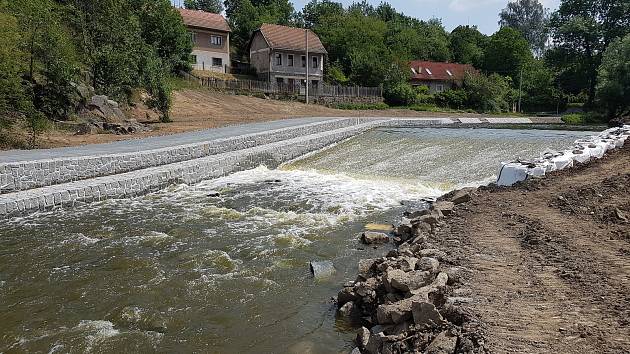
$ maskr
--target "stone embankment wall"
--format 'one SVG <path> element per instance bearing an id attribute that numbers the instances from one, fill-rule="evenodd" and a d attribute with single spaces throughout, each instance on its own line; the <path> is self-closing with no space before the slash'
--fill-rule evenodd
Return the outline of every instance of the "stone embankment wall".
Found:
<path id="1" fill-rule="evenodd" d="M 17 162 L 0 164 L 0 216 L 14 215 L 61 206 L 68 206 L 111 198 L 121 198 L 139 195 L 155 191 L 175 183 L 196 183 L 202 180 L 215 178 L 263 164 L 273 168 L 282 163 L 377 127 L 404 127 L 451 126 L 475 124 L 534 123 L 528 118 L 401 118 L 375 117 L 371 118 L 332 118 L 323 122 L 313 123 L 191 144 L 137 152 Z"/>
<path id="2" fill-rule="evenodd" d="M 191 160 L 143 169 L 125 173 L 89 179 L 18 192 L 0 196 L 0 215 L 13 215 L 60 206 L 72 206 L 78 203 L 87 203 L 107 199 L 137 196 L 158 190 L 172 184 L 183 183 L 196 183 L 203 180 L 220 177 L 234 172 L 252 168 L 264 164 L 270 167 L 275 167 L 282 163 L 348 138 L 368 130 L 383 123 L 380 119 L 369 122 L 280 141 L 272 143 L 195 159 Z"/>
<path id="3" fill-rule="evenodd" d="M 320 122 L 316 123 L 221 139 L 200 143 L 138 152 L 117 154 L 52 159 L 0 164 L 0 193 L 7 193 L 54 185 L 74 181 L 123 173 L 146 168 L 190 160 L 226 152 L 244 149 L 288 139 L 332 130 L 350 126 L 357 123 L 358 119 L 339 119 L 332 121 Z"/>
<path id="4" fill-rule="evenodd" d="M 383 103 L 384 99 L 381 97 L 362 97 L 340 96 L 323 96 L 319 97 L 313 97 L 313 102 L 317 104 L 325 105 L 344 104 L 348 103 L 361 104 L 372 104 Z"/>

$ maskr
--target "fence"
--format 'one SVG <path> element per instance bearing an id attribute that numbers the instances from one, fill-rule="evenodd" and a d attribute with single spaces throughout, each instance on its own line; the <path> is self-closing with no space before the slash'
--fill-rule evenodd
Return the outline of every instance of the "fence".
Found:
<path id="1" fill-rule="evenodd" d="M 195 81 L 203 86 L 218 90 L 254 92 L 268 94 L 293 95 L 306 95 L 306 90 L 305 85 L 299 83 L 293 84 L 272 82 L 253 80 L 224 80 L 213 78 L 201 78 L 187 73 L 183 73 L 184 77 L 190 81 Z M 382 87 L 341 86 L 322 84 L 312 85 L 309 85 L 309 96 L 316 97 L 382 97 Z"/>

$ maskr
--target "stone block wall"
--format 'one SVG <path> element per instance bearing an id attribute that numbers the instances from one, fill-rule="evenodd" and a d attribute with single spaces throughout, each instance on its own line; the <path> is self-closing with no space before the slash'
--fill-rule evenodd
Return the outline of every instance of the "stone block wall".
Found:
<path id="1" fill-rule="evenodd" d="M 146 168 L 195 159 L 225 152 L 244 149 L 302 136 L 351 126 L 358 123 L 360 119 L 352 118 L 350 119 L 338 119 L 285 128 L 221 139 L 200 143 L 138 152 L 95 156 L 75 157 L 0 164 L 0 194 L 8 193 L 92 178 L 123 173 Z"/>
<path id="2" fill-rule="evenodd" d="M 340 96 L 322 96 L 318 97 L 312 97 L 313 102 L 319 104 L 323 105 L 346 104 L 374 104 L 383 103 L 384 101 L 382 97 L 362 97 Z"/>
<path id="3" fill-rule="evenodd" d="M 195 159 L 118 174 L 28 190 L 0 196 L 0 215 L 8 216 L 63 206 L 63 207 L 107 199 L 137 196 L 159 190 L 171 184 L 184 183 L 192 184 L 207 179 L 220 177 L 235 172 L 256 167 L 262 163 L 272 168 L 278 165 L 366 131 L 382 124 L 383 120 L 371 120 L 362 123 L 329 131 L 322 132 L 234 151 L 227 152 Z"/>

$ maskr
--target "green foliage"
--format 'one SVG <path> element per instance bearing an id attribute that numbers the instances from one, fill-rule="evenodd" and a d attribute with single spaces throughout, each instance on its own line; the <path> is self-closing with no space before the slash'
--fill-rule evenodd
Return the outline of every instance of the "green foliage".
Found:
<path id="1" fill-rule="evenodd" d="M 562 0 L 559 9 L 551 15 L 550 26 L 555 45 L 546 55 L 546 61 L 558 75 L 558 80 L 562 89 L 571 94 L 588 93 L 586 108 L 593 108 L 595 101 L 598 71 L 604 51 L 615 38 L 622 37 L 630 32 L 630 3 L 626 0 Z"/>
<path id="2" fill-rule="evenodd" d="M 416 92 L 410 84 L 406 82 L 399 82 L 388 86 L 384 90 L 384 97 L 385 101 L 388 105 L 395 106 L 408 106 L 414 104 L 416 100 L 417 96 Z"/>
<path id="3" fill-rule="evenodd" d="M 292 3 L 288 0 L 224 0 L 227 16 L 229 20 L 232 31 L 231 39 L 232 47 L 236 49 L 236 57 L 243 59 L 248 58 L 248 46 L 252 33 L 264 23 L 268 23 L 286 25 L 294 25 L 296 16 Z"/>
<path id="4" fill-rule="evenodd" d="M 452 90 L 448 90 L 435 95 L 434 101 L 438 106 L 451 108 L 456 109 L 460 109 L 464 108 L 468 100 L 468 96 L 466 90 L 457 89 Z"/>
<path id="5" fill-rule="evenodd" d="M 540 54 L 544 53 L 545 46 L 549 35 L 547 26 L 549 19 L 548 13 L 543 6 L 538 0 L 517 0 L 509 2 L 506 8 L 501 11 L 499 24 L 503 27 L 511 27 L 521 32 L 529 43 L 531 48 L 535 53 Z"/>
<path id="6" fill-rule="evenodd" d="M 21 117 L 31 133 L 30 145 L 36 145 L 36 136 L 48 125 L 46 120 L 64 120 L 73 114 L 79 106 L 80 100 L 76 87 L 88 78 L 97 93 L 106 95 L 124 104 L 130 100 L 133 91 L 144 88 L 151 96 L 150 104 L 161 112 L 164 119 L 168 119 L 168 110 L 170 106 L 170 91 L 164 78 L 171 73 L 190 69 L 188 59 L 192 46 L 180 15 L 168 0 L 30 0 L 12 1 L 0 0 L 0 27 L 3 34 L 0 38 L 0 111 L 14 123 Z"/>
<path id="7" fill-rule="evenodd" d="M 353 84 L 375 86 L 385 82 L 391 74 L 391 64 L 399 65 L 413 59 L 445 61 L 451 57 L 447 33 L 438 20 L 420 21 L 399 13 L 388 4 L 383 3 L 376 8 L 366 2 L 356 3 L 345 9 L 339 2 L 313 0 L 306 5 L 303 12 L 304 25 L 312 28 L 319 36 L 329 52 L 329 60 L 335 63 Z"/>
<path id="8" fill-rule="evenodd" d="M 415 86 L 414 89 L 416 93 L 416 97 L 415 104 L 434 104 L 435 102 L 434 95 L 431 94 L 430 91 L 429 87 L 425 85 L 421 85 L 419 86 Z"/>
<path id="9" fill-rule="evenodd" d="M 18 44 L 23 42 L 16 18 L 10 14 L 0 13 L 0 42 L 0 127 L 9 125 L 14 122 L 15 117 L 10 116 L 10 112 L 25 112 L 30 108 L 31 103 L 20 75 L 27 70 L 27 54 L 23 52 Z"/>
<path id="10" fill-rule="evenodd" d="M 511 76 L 514 81 L 518 77 L 520 68 L 532 59 L 532 54 L 529 48 L 529 44 L 519 31 L 508 27 L 504 27 L 490 37 L 486 50 L 484 60 L 484 69 L 488 72 Z"/>
<path id="11" fill-rule="evenodd" d="M 336 84 L 343 85 L 347 84 L 350 80 L 344 74 L 340 64 L 336 62 L 332 63 L 326 62 L 327 66 L 325 69 L 325 77 L 326 81 Z"/>
<path id="12" fill-rule="evenodd" d="M 337 104 L 330 105 L 331 108 L 346 110 L 384 110 L 390 107 L 385 103 L 339 103 Z"/>
<path id="13" fill-rule="evenodd" d="M 606 122 L 606 118 L 602 115 L 595 112 L 589 112 L 587 113 L 583 113 L 567 114 L 562 117 L 562 121 L 567 124 L 577 125 L 592 124 L 602 124 Z"/>
<path id="14" fill-rule="evenodd" d="M 221 13 L 224 9 L 222 0 L 184 0 L 184 5 L 186 9 L 201 10 L 213 13 Z"/>
<path id="15" fill-rule="evenodd" d="M 586 120 L 583 114 L 575 113 L 577 114 L 571 114 L 565 115 L 562 117 L 562 121 L 567 124 L 571 124 L 576 125 L 585 124 Z"/>
<path id="16" fill-rule="evenodd" d="M 467 97 L 467 106 L 481 112 L 504 112 L 509 111 L 514 100 L 509 78 L 503 77 L 497 74 L 493 74 L 489 76 L 481 74 L 475 74 L 467 73 L 464 82 L 464 87 Z"/>
<path id="17" fill-rule="evenodd" d="M 565 107 L 565 98 L 563 93 L 555 86 L 555 76 L 542 60 L 534 59 L 523 65 L 523 81 L 522 110 L 527 112 L 544 111 L 564 111 Z"/>
<path id="18" fill-rule="evenodd" d="M 597 88 L 597 98 L 606 109 L 610 118 L 627 113 L 630 109 L 630 35 L 626 35 L 625 37 L 617 39 L 608 47 L 603 56 L 602 63 L 599 69 L 598 83 Z"/>
<path id="19" fill-rule="evenodd" d="M 477 68 L 481 68 L 483 66 L 483 62 L 488 39 L 485 35 L 478 31 L 478 29 L 474 26 L 459 26 L 450 33 L 450 42 L 451 50 L 453 54 L 453 58 L 455 62 L 465 64 L 470 64 Z"/>

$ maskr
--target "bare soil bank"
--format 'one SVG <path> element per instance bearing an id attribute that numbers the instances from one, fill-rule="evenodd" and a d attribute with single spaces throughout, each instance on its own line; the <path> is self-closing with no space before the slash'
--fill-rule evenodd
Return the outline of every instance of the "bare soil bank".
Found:
<path id="1" fill-rule="evenodd" d="M 172 123 L 162 123 L 158 122 L 155 114 L 149 114 L 141 109 L 134 109 L 131 113 L 139 122 L 150 124 L 153 129 L 152 131 L 129 135 L 97 134 L 76 135 L 72 131 L 54 130 L 44 133 L 39 140 L 39 148 L 47 148 L 104 143 L 115 141 L 178 133 L 232 125 L 301 117 L 372 117 L 385 115 L 392 117 L 436 117 L 459 116 L 453 113 L 443 113 L 421 112 L 403 109 L 374 110 L 360 111 L 334 109 L 319 105 L 307 105 L 297 102 L 264 99 L 247 96 L 241 96 L 224 94 L 207 90 L 198 90 L 187 89 L 174 92 L 173 97 L 173 107 L 171 113 Z M 27 140 L 27 133 L 20 131 L 12 132 L 23 140 Z M 484 115 L 466 114 L 467 117 Z"/>
<path id="2" fill-rule="evenodd" d="M 462 287 L 469 288 L 474 301 L 468 307 L 485 326 L 486 349 L 499 353 L 629 353 L 630 347 L 630 145 L 599 160 L 568 170 L 552 174 L 541 180 L 533 180 L 511 188 L 486 187 L 474 192 L 472 201 L 457 206 L 454 212 L 431 237 L 431 242 L 447 252 L 452 263 L 470 269 L 470 276 Z"/>

